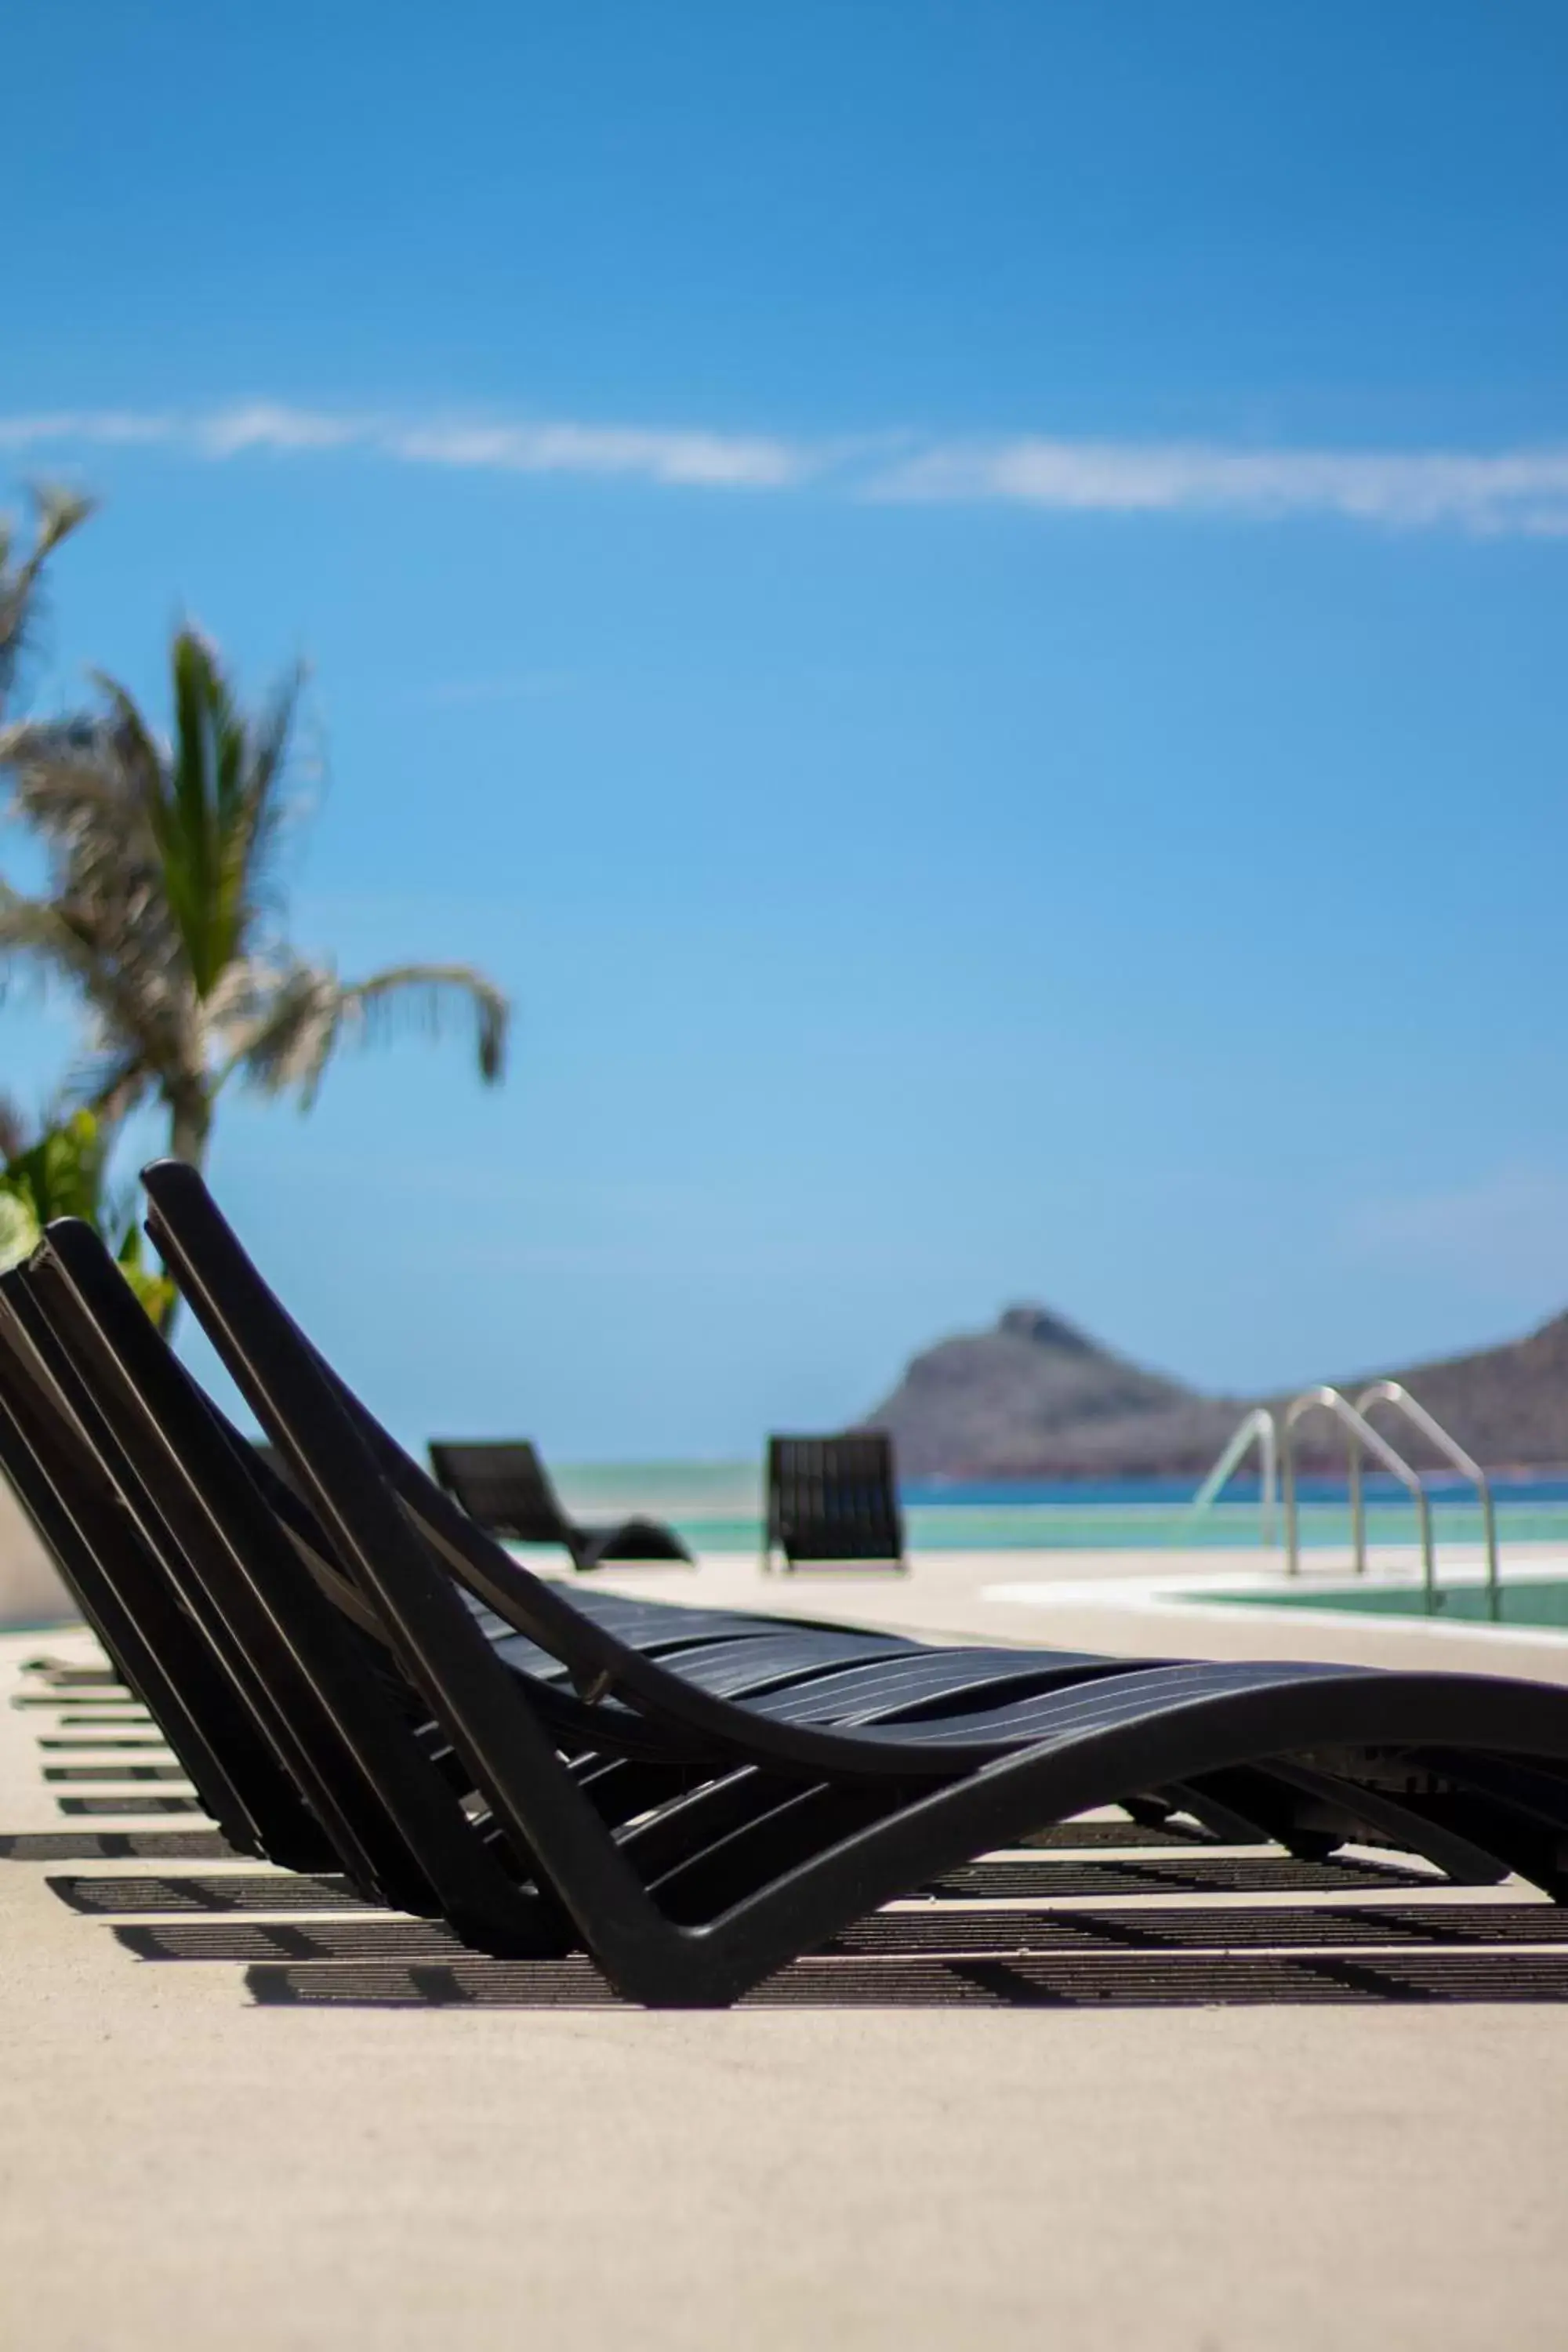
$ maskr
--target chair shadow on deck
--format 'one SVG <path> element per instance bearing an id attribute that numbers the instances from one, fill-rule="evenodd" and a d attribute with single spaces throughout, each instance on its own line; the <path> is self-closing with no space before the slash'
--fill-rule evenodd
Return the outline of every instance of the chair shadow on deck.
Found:
<path id="1" fill-rule="evenodd" d="M 65 1874 L 46 1879 L 49 1889 L 72 1910 L 101 1917 L 192 1913 L 205 1916 L 268 1912 L 286 1915 L 345 1912 L 377 1920 L 384 1919 L 341 1878 L 298 1874 L 237 1871 L 208 1875 L 180 1871 L 167 1874 Z"/>
<path id="2" fill-rule="evenodd" d="M 30 1862 L 101 1861 L 137 1859 L 209 1861 L 228 1858 L 236 1851 L 216 1827 L 132 1832 L 54 1831 L 0 1833 L 0 1859 Z"/>
<path id="3" fill-rule="evenodd" d="M 1430 1952 L 1405 1958 L 1351 1959 L 1342 1956 L 1181 1955 L 1160 1966 L 1142 1955 L 1101 1956 L 1089 1962 L 1042 1956 L 934 1959 L 915 1955 L 876 1962 L 805 1959 L 794 1963 L 742 1998 L 739 2007 L 861 2008 L 1242 2006 L 1336 2002 L 1538 2002 L 1568 2000 L 1568 1968 L 1563 1955 Z M 547 1962 L 497 1961 L 472 1957 L 374 1962 L 284 1960 L 252 1963 L 246 1970 L 246 1987 L 259 2006 L 468 2007 L 538 2010 L 628 2007 L 585 1958 Z"/>
<path id="4" fill-rule="evenodd" d="M 58 1795 L 55 1801 L 61 1814 L 79 1819 L 104 1819 L 163 1815 L 201 1815 L 203 1809 L 195 1797 L 146 1793 L 121 1797 L 107 1796 L 84 1797 Z"/>
<path id="5" fill-rule="evenodd" d="M 1071 2007 L 1290 2005 L 1307 2002 L 1555 2001 L 1568 1999 L 1568 1915 L 1542 1903 L 1417 1898 L 1276 1908 L 1189 1903 L 1026 1912 L 971 1908 L 933 1900 L 905 1910 L 879 1912 L 842 1932 L 824 1952 L 791 1964 L 745 1998 L 747 2007 Z M 47 1882 L 74 1909 L 117 1918 L 112 1931 L 121 1948 L 142 1962 L 237 1965 L 258 2006 L 574 2008 L 626 2005 L 585 1957 L 510 1961 L 468 1951 L 444 1925 L 366 1909 L 341 1880 L 235 1874 L 68 1877 Z"/>
<path id="6" fill-rule="evenodd" d="M 1161 1909 L 1092 1915 L 1125 1945 L 1159 1940 L 1157 1921 L 1173 1918 L 1190 1934 L 1205 1938 L 1204 1922 L 1224 1918 L 1246 1942 L 1258 1940 L 1245 1930 L 1254 1922 L 1322 1917 L 1327 1914 L 1173 1909 L 1182 1897 L 1282 1894 L 1340 1894 L 1349 1902 L 1368 1892 L 1423 1895 L 1436 1883 L 1430 1871 L 1340 1858 L 1308 1864 L 1274 1853 L 1205 1853 L 1200 1848 L 1130 1855 L 1091 1852 L 980 1860 L 946 1875 L 927 1890 L 930 1910 L 882 1912 L 846 1930 L 837 1948 L 862 1952 L 912 1943 L 929 1952 L 935 1935 L 994 1952 L 1005 1913 L 955 1909 L 952 1899 L 1166 1897 Z M 60 1900 L 78 1912 L 121 1918 L 177 1914 L 349 1914 L 397 1929 L 405 1922 L 374 1909 L 341 1876 L 248 1869 L 210 1874 L 60 1874 L 46 1882 Z M 26 1840 L 28 1859 L 210 1859 L 232 1853 L 214 1832 L 106 1833 L 57 1853 L 43 1836 Z M 1034 1913 L 1027 1915 L 1032 1933 L 1067 1933 L 1071 1916 Z M 1560 1918 L 1568 1939 L 1568 1913 L 1535 1904 L 1520 1907 L 1546 1921 Z M 426 1926 L 423 1933 L 447 1936 L 447 1948 L 463 1950 L 447 1930 Z M 1016 1915 L 1003 1950 L 1021 1933 Z M 250 1951 L 236 1949 L 226 1957 L 250 1958 Z"/>

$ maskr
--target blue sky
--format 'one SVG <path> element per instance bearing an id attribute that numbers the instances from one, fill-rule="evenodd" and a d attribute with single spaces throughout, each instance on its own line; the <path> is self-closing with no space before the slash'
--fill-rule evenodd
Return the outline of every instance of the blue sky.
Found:
<path id="1" fill-rule="evenodd" d="M 455 1037 L 340 1065 L 315 1114 L 231 1102 L 214 1161 L 218 1190 L 304 1318 L 405 1433 L 531 1430 L 559 1456 L 750 1453 L 767 1426 L 827 1426 L 868 1406 L 915 1346 L 1037 1296 L 1156 1364 L 1237 1391 L 1489 1340 L 1568 1305 L 1568 948 L 1562 911 L 1568 740 L 1567 18 L 1558 5 L 924 5 L 396 6 L 236 10 L 58 0 L 7 23 L 6 171 L 26 226 L 8 244 L 0 347 L 0 483 L 64 474 L 102 492 L 105 509 L 60 564 L 40 704 L 74 695 L 89 661 L 121 674 L 157 713 L 168 625 L 195 614 L 258 686 L 303 652 L 326 790 L 291 858 L 297 936 L 353 971 L 412 955 L 481 961 L 518 1000 L 515 1064 L 504 1093 L 481 1093 Z M 69 1057 L 69 1009 L 11 999 L 0 1011 L 6 1082 L 37 1098 Z"/>

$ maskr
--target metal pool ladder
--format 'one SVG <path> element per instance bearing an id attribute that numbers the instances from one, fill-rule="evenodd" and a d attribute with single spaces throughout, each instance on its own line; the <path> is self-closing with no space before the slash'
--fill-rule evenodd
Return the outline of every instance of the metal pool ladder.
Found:
<path id="1" fill-rule="evenodd" d="M 1486 1561 L 1487 1613 L 1494 1622 L 1501 1616 L 1498 1537 L 1493 1495 L 1487 1473 L 1401 1382 L 1383 1379 L 1368 1385 L 1354 1400 L 1354 1410 L 1364 1419 L 1372 1407 L 1384 1402 L 1395 1408 L 1475 1486 L 1481 1512 Z M 1356 1573 L 1365 1572 L 1365 1528 L 1360 1448 L 1352 1454 L 1351 1491 Z M 1428 1612 L 1434 1607 L 1435 1580 L 1427 1550 L 1426 1584 Z"/>
<path id="2" fill-rule="evenodd" d="M 1494 1622 L 1501 1614 L 1496 1516 L 1490 1483 L 1484 1470 L 1400 1382 L 1386 1380 L 1371 1382 L 1353 1401 L 1326 1383 L 1301 1391 L 1279 1413 L 1268 1407 L 1255 1407 L 1244 1418 L 1193 1501 L 1195 1511 L 1213 1503 L 1256 1442 L 1260 1454 L 1263 1541 L 1273 1540 L 1278 1492 L 1282 1487 L 1286 1572 L 1294 1577 L 1301 1572 L 1295 1446 L 1295 1430 L 1308 1412 L 1321 1408 L 1332 1413 L 1345 1427 L 1354 1573 L 1363 1577 L 1368 1567 L 1363 1463 L 1368 1453 L 1402 1483 L 1411 1496 L 1416 1512 L 1426 1614 L 1435 1613 L 1439 1606 L 1430 1498 L 1418 1474 L 1367 1416 L 1380 1403 L 1395 1408 L 1476 1487 L 1481 1511 L 1486 1558 L 1487 1615 Z"/>
<path id="3" fill-rule="evenodd" d="M 1247 1412 L 1194 1496 L 1191 1507 L 1194 1513 L 1209 1508 L 1240 1465 L 1255 1441 L 1259 1448 L 1261 1540 L 1268 1545 L 1276 1539 L 1279 1489 L 1279 1432 L 1275 1415 L 1268 1408 L 1259 1406 Z"/>

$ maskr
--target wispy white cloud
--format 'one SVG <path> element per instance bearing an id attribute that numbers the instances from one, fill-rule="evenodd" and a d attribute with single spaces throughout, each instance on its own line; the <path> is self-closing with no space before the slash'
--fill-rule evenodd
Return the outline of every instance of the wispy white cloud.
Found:
<path id="1" fill-rule="evenodd" d="M 673 485 L 763 489 L 785 488 L 818 469 L 823 459 L 808 447 L 770 436 L 730 435 L 714 431 L 601 425 L 567 421 L 489 422 L 446 416 L 414 419 L 387 415 L 319 410 L 270 402 L 256 402 L 195 414 L 62 410 L 0 418 L 0 447 L 17 451 L 51 446 L 149 444 L 185 449 L 214 461 L 256 453 L 292 456 L 352 450 L 403 463 L 495 472 L 623 476 Z"/>
<path id="2" fill-rule="evenodd" d="M 773 488 L 787 487 L 817 469 L 819 461 L 805 448 L 776 439 L 696 431 L 605 427 L 561 423 L 490 425 L 437 424 L 395 429 L 382 436 L 378 444 L 386 454 L 409 462 L 523 473 L 577 473 L 638 476 L 662 483 L 702 487 Z"/>
<path id="3" fill-rule="evenodd" d="M 105 410 L 67 411 L 61 410 L 0 415 L 0 448 L 19 451 L 52 445 L 72 444 L 93 446 L 163 443 L 175 436 L 180 428 L 179 420 L 170 415 Z"/>
<path id="4" fill-rule="evenodd" d="M 339 452 L 404 465 L 511 475 L 574 475 L 689 488 L 782 491 L 815 481 L 872 503 L 1003 502 L 1045 512 L 1130 516 L 1207 516 L 1258 522 L 1320 515 L 1392 530 L 1449 529 L 1478 534 L 1568 535 L 1568 444 L 1497 451 L 1321 449 L 1029 436 L 999 441 L 963 441 L 905 435 L 875 440 L 811 442 L 765 435 L 550 420 L 342 411 L 259 400 L 205 411 L 58 410 L 0 417 L 0 452 L 162 445 L 216 463 L 258 454 L 297 458 Z"/>
<path id="5" fill-rule="evenodd" d="M 1480 532 L 1568 533 L 1568 446 L 1478 455 L 1445 451 L 1366 452 L 1033 438 L 998 444 L 936 446 L 914 454 L 868 485 L 868 495 L 889 500 L 997 500 L 1064 511 L 1127 514 L 1210 513 L 1265 520 L 1314 513 L 1403 529 L 1447 526 Z"/>
<path id="6" fill-rule="evenodd" d="M 184 420 L 171 420 L 167 439 L 190 441 L 206 457 L 222 459 L 258 450 L 293 454 L 373 445 L 380 428 L 373 418 L 316 411 L 271 403 L 253 403 Z"/>

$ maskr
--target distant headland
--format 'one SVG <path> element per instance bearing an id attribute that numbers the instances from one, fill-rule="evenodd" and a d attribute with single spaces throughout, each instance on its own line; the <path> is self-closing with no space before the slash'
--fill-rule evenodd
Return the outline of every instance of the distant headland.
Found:
<path id="1" fill-rule="evenodd" d="M 1121 1356 L 1045 1307 L 1023 1304 L 1007 1308 L 991 1329 L 948 1338 L 913 1357 L 898 1385 L 863 1423 L 892 1432 L 905 1476 L 994 1480 L 1203 1475 L 1249 1405 L 1280 1399 L 1212 1395 Z M 1465 1447 L 1489 1468 L 1541 1469 L 1568 1464 L 1568 1312 L 1513 1343 L 1414 1365 L 1369 1369 L 1358 1381 L 1390 1377 L 1405 1382 Z M 1338 1466 L 1343 1445 L 1329 1427 L 1307 1424 L 1300 1456 L 1306 1466 Z M 1409 1457 L 1425 1467 L 1421 1445 L 1412 1431 Z"/>

